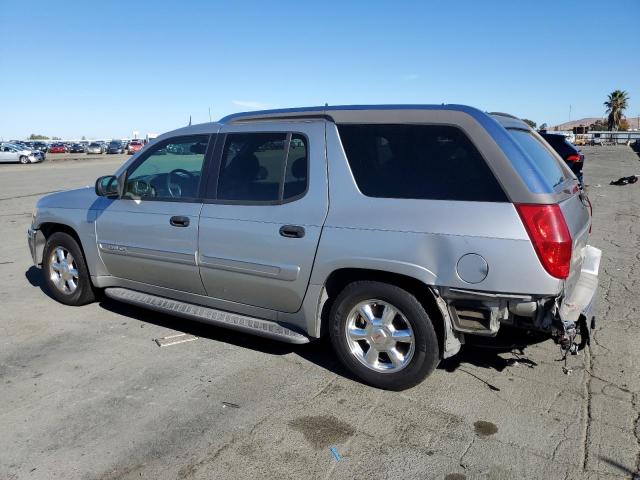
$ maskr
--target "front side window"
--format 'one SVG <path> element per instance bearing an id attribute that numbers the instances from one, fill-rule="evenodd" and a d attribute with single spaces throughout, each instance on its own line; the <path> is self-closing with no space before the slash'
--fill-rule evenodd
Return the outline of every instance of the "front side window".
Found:
<path id="1" fill-rule="evenodd" d="M 308 157 L 306 138 L 298 134 L 276 133 L 238 133 L 227 135 L 222 155 L 218 184 L 217 199 L 250 202 L 276 202 L 290 200 L 303 194 L 307 188 Z"/>
<path id="2" fill-rule="evenodd" d="M 366 196 L 386 198 L 502 202 L 507 201 L 506 196 L 482 156 L 463 131 L 456 127 L 442 125 L 373 124 L 344 124 L 338 126 L 341 141 L 358 188 Z"/>
<path id="3" fill-rule="evenodd" d="M 163 142 L 149 150 L 148 154 L 143 157 L 139 164 L 137 161 L 127 175 L 123 197 L 133 199 L 169 200 L 194 199 L 198 197 L 205 155 L 209 138 L 206 134 L 182 137 Z"/>

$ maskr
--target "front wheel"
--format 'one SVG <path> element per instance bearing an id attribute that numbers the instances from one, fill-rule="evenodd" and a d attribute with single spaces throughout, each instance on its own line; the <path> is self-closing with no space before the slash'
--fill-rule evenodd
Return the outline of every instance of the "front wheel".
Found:
<path id="1" fill-rule="evenodd" d="M 330 331 L 331 341 L 337 355 L 346 368 L 366 383 L 379 388 L 393 390 L 402 390 L 417 385 L 437 367 L 439 360 L 439 349 L 437 337 L 432 322 L 421 303 L 410 292 L 391 284 L 371 281 L 358 281 L 347 286 L 337 297 L 330 314 Z"/>
<path id="2" fill-rule="evenodd" d="M 19 161 L 22 164 L 26 164 L 30 163 L 29 158 L 26 156 L 20 156 Z"/>
<path id="3" fill-rule="evenodd" d="M 96 298 L 81 248 L 73 237 L 63 232 L 56 232 L 47 239 L 44 250 L 42 267 L 46 283 L 53 297 L 60 302 L 67 305 L 78 306 L 93 302 Z"/>

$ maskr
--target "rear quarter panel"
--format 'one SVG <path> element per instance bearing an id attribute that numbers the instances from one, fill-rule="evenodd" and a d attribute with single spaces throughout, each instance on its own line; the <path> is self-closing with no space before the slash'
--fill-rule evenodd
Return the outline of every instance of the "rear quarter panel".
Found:
<path id="1" fill-rule="evenodd" d="M 327 128 L 327 149 L 329 165 L 330 210 L 323 230 L 311 281 L 315 285 L 323 284 L 330 273 L 339 268 L 367 268 L 409 275 L 430 285 L 483 291 L 537 295 L 558 295 L 563 283 L 547 274 L 541 265 L 516 210 L 511 203 L 503 203 L 421 200 L 400 200 L 367 197 L 360 193 L 348 165 L 335 125 L 329 124 Z M 488 262 L 488 275 L 481 282 L 473 284 L 464 281 L 458 275 L 456 266 L 460 258 L 469 252 L 479 254 Z"/>

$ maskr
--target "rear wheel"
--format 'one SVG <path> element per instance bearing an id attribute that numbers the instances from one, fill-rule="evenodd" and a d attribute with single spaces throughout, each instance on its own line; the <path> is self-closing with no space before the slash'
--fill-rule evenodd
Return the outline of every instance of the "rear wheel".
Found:
<path id="1" fill-rule="evenodd" d="M 75 306 L 84 305 L 95 300 L 95 296 L 82 251 L 74 238 L 64 232 L 56 232 L 49 237 L 45 245 L 43 257 L 43 272 L 46 283 L 53 297 L 61 303 Z"/>
<path id="2" fill-rule="evenodd" d="M 354 374 L 367 383 L 376 387 L 391 390 L 401 390 L 412 387 L 419 383 L 435 369 L 439 360 L 439 350 L 437 338 L 432 322 L 420 302 L 410 293 L 403 289 L 393 285 L 375 281 L 359 281 L 348 285 L 338 296 L 332 308 L 330 316 L 330 333 L 332 344 L 341 362 Z"/>

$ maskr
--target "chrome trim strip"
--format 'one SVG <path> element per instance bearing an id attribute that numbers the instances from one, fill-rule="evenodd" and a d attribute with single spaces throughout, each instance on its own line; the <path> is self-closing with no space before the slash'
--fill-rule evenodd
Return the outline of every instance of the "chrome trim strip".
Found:
<path id="1" fill-rule="evenodd" d="M 126 245 L 113 244 L 104 242 L 99 242 L 98 247 L 101 252 L 110 254 L 165 262 L 195 266 L 195 261 L 194 254 L 174 251 L 158 250 L 151 249 Z"/>
<path id="2" fill-rule="evenodd" d="M 200 254 L 199 263 L 200 267 L 210 268 L 264 277 L 277 279 L 287 281 L 296 281 L 300 272 L 300 267 L 296 265 L 271 265 L 261 264 L 226 258 L 214 257 Z"/>

